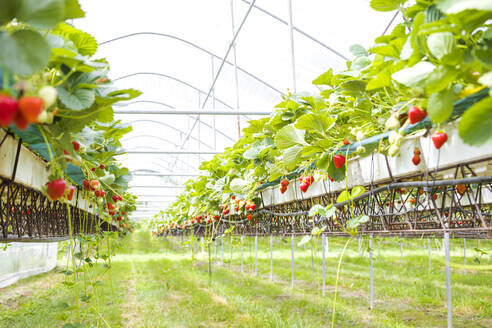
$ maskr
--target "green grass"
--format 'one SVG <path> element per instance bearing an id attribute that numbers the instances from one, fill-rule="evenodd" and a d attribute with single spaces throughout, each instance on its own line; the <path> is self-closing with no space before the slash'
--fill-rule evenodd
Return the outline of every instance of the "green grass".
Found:
<path id="1" fill-rule="evenodd" d="M 192 261 L 190 248 L 181 246 L 181 237 L 166 240 L 152 238 L 148 232 L 138 231 L 124 242 L 126 248 L 112 259 L 113 268 L 108 274 L 100 263 L 96 264 L 89 280 L 101 282 L 94 286 L 88 285 L 86 291 L 82 282 L 77 287 L 80 294 L 98 294 L 81 303 L 79 321 L 86 327 L 330 327 L 333 295 L 338 259 L 346 238 L 330 238 L 326 264 L 326 297 L 321 296 L 321 246 L 318 239 L 313 271 L 310 244 L 295 248 L 295 288 L 290 289 L 291 267 L 290 238 L 274 238 L 274 278 L 270 281 L 269 238 L 259 238 L 258 276 L 254 276 L 254 237 L 244 238 L 243 251 L 244 273 L 240 273 L 240 249 L 239 238 L 234 238 L 232 266 L 230 262 L 230 237 L 224 240 L 224 264 L 221 263 L 221 249 L 219 241 L 216 258 L 213 243 L 211 250 L 213 263 L 211 280 L 208 274 L 208 254 L 196 247 L 194 254 L 196 259 Z M 444 257 L 438 243 L 432 242 L 432 270 L 428 271 L 427 239 L 403 240 L 403 265 L 400 264 L 400 250 L 398 240 L 389 238 L 380 240 L 381 258 L 378 257 L 378 241 L 374 242 L 374 259 L 375 310 L 369 310 L 369 260 L 367 252 L 367 240 L 363 240 L 362 253 L 358 251 L 357 240 L 352 240 L 344 257 L 340 276 L 335 327 L 444 327 L 446 323 Z M 64 286 L 60 272 L 53 272 L 24 280 L 13 286 L 0 290 L 0 327 L 61 327 L 68 322 L 77 322 L 73 290 Z M 491 249 L 491 241 L 468 240 L 468 274 L 464 275 L 462 240 L 456 239 L 451 242 L 453 314 L 455 327 L 492 327 L 492 262 L 488 256 L 481 256 L 480 263 L 474 262 L 477 252 L 472 248 Z"/>

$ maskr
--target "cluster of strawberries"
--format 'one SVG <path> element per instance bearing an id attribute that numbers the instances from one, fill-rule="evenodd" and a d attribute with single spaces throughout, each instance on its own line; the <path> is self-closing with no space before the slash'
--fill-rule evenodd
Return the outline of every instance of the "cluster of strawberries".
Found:
<path id="1" fill-rule="evenodd" d="M 300 186 L 301 191 L 305 193 L 314 181 L 314 177 L 312 175 L 306 176 L 302 175 L 300 178 L 301 183 Z"/>
<path id="2" fill-rule="evenodd" d="M 48 195 L 52 201 L 61 200 L 64 198 L 70 201 L 73 199 L 75 188 L 74 186 L 70 185 L 63 179 L 56 179 L 46 183 L 44 192 L 45 191 Z"/>

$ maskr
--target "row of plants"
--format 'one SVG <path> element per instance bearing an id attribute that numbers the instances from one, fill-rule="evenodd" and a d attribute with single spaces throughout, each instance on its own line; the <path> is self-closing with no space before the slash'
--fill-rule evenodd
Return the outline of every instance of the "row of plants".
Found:
<path id="1" fill-rule="evenodd" d="M 176 229 L 185 229 L 197 224 L 211 224 L 235 213 L 244 214 L 251 220 L 252 210 L 246 209 L 246 204 L 253 202 L 259 208 L 258 190 L 278 183 L 283 194 L 291 179 L 301 176 L 300 190 L 305 193 L 314 181 L 329 179 L 333 181 L 346 181 L 346 167 L 348 159 L 366 156 L 376 151 L 387 156 L 399 156 L 401 142 L 405 136 L 429 128 L 435 148 L 446 151 L 445 145 L 448 136 L 444 128 L 448 121 L 459 119 L 458 127 L 459 135 L 466 144 L 478 146 L 492 139 L 492 98 L 488 92 L 492 84 L 492 1 L 436 0 L 419 0 L 415 2 L 400 0 L 371 0 L 371 7 L 379 11 L 398 11 L 404 21 L 396 25 L 390 33 L 376 38 L 374 47 L 366 50 L 358 44 L 349 47 L 355 59 L 348 61 L 345 71 L 335 73 L 331 68 L 313 81 L 320 91 L 316 94 L 301 93 L 288 94 L 269 117 L 251 121 L 238 142 L 199 167 L 205 174 L 186 183 L 186 188 L 173 204 L 154 217 L 154 228 L 159 232 Z M 364 191 L 359 185 L 350 192 L 347 187 L 344 200 L 349 200 Z M 349 227 L 340 227 L 352 233 L 366 218 L 359 218 Z M 466 111 L 454 110 L 456 102 L 468 102 Z M 317 208 L 312 214 L 318 214 L 321 209 L 326 217 L 331 217 L 335 211 Z M 420 164 L 420 149 L 415 149 L 413 164 Z"/>
<path id="2" fill-rule="evenodd" d="M 132 174 L 116 160 L 116 156 L 124 153 L 119 140 L 133 128 L 115 119 L 112 107 L 115 103 L 132 99 L 140 95 L 139 91 L 131 89 L 117 89 L 108 77 L 110 66 L 105 58 L 94 58 L 99 46 L 94 37 L 74 27 L 68 21 L 86 16 L 77 0 L 11 0 L 2 2 L 0 19 L 0 126 L 21 138 L 24 144 L 49 162 L 50 176 L 43 189 L 52 201 L 71 203 L 77 186 L 88 201 L 85 209 L 90 210 L 99 217 L 99 223 L 106 221 L 119 229 L 115 232 L 101 232 L 97 234 L 72 236 L 70 212 L 67 210 L 70 229 L 69 254 L 64 284 L 74 290 L 74 304 L 70 305 L 77 313 L 78 323 L 68 323 L 63 327 L 81 327 L 83 319 L 81 309 L 96 313 L 98 325 L 104 322 L 97 309 L 97 296 L 101 275 L 110 274 L 111 256 L 119 244 L 119 235 L 132 231 L 134 223 L 130 221 L 129 214 L 136 209 L 136 197 L 128 192 L 128 185 Z M 99 262 L 104 262 L 104 270 L 96 269 Z M 95 307 L 89 303 L 92 298 L 96 298 Z"/>

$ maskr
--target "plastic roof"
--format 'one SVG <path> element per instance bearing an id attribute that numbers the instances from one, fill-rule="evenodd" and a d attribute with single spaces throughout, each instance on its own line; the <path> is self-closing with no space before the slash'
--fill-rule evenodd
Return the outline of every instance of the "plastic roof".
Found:
<path id="1" fill-rule="evenodd" d="M 100 44 L 97 56 L 107 58 L 111 66 L 111 77 L 120 88 L 135 88 L 143 91 L 143 96 L 119 109 L 143 110 L 196 109 L 233 109 L 271 111 L 274 105 L 281 101 L 281 95 L 293 89 L 292 66 L 289 20 L 289 0 L 257 0 L 249 12 L 251 0 L 217 0 L 213 1 L 193 0 L 139 0 L 107 0 L 103 1 L 81 0 L 82 5 L 87 14 L 85 18 L 74 21 L 75 26 L 93 35 Z M 296 91 L 317 92 L 311 81 L 331 67 L 336 71 L 344 69 L 346 59 L 352 59 L 348 46 L 357 43 L 369 48 L 376 37 L 383 33 L 394 17 L 394 12 L 383 13 L 372 10 L 368 0 L 329 1 L 323 0 L 292 0 L 292 12 Z M 200 116 L 200 124 L 195 124 L 197 115 L 134 115 L 118 114 L 118 118 L 133 124 L 133 132 L 124 140 L 124 148 L 134 150 L 180 150 L 221 151 L 238 139 L 237 116 Z M 209 159 L 214 155 L 151 155 L 124 154 L 124 164 L 133 170 L 145 170 L 162 173 L 181 172 L 196 173 L 200 161 Z M 188 177 L 137 177 L 133 180 L 135 185 L 181 185 Z M 233 39 L 231 13 L 234 17 L 234 25 L 236 32 L 244 19 L 244 24 L 236 39 L 236 52 L 231 51 L 215 85 L 214 91 L 204 104 L 215 75 Z M 133 188 L 136 194 L 171 195 L 179 192 L 180 188 Z M 234 57 L 237 63 L 238 89 L 235 82 Z M 241 128 L 250 119 L 255 117 L 241 117 Z M 402 21 L 399 16 L 392 24 Z M 185 142 L 191 129 L 190 139 Z"/>

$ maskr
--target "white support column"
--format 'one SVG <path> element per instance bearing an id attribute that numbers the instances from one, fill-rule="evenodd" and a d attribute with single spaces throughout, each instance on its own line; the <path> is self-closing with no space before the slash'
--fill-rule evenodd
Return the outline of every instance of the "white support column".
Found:
<path id="1" fill-rule="evenodd" d="M 270 280 L 273 281 L 273 235 L 270 235 Z"/>
<path id="2" fill-rule="evenodd" d="M 291 273 L 291 288 L 294 288 L 294 251 L 295 237 L 294 232 L 291 237 Z"/>
<path id="3" fill-rule="evenodd" d="M 467 271 L 466 268 L 467 263 L 466 250 L 466 238 L 463 238 L 464 254 L 464 273 L 466 276 Z"/>
<path id="4" fill-rule="evenodd" d="M 373 266 L 374 262 L 373 255 L 373 250 L 372 248 L 373 244 L 373 240 L 371 235 L 369 241 L 369 245 L 370 253 L 369 251 L 370 263 L 370 309 L 372 310 L 374 307 L 374 289 L 373 270 Z"/>
<path id="5" fill-rule="evenodd" d="M 241 235 L 240 237 L 240 241 L 241 257 L 241 261 L 240 272 L 243 273 L 244 266 L 243 261 L 243 235 Z"/>
<path id="6" fill-rule="evenodd" d="M 449 236 L 449 232 L 445 232 L 444 235 L 445 260 L 445 265 L 446 287 L 446 292 L 447 314 L 447 326 L 448 328 L 452 328 L 452 313 L 451 290 L 451 283 L 450 260 L 450 253 Z"/>
<path id="7" fill-rule="evenodd" d="M 287 0 L 288 4 L 288 22 L 290 41 L 291 64 L 292 82 L 292 92 L 296 94 L 296 71 L 295 66 L 296 68 L 295 59 L 295 49 L 294 44 L 293 23 L 292 4 L 292 0 Z"/>
<path id="8" fill-rule="evenodd" d="M 255 276 L 259 275 L 258 274 L 258 236 L 256 233 L 255 238 Z"/>
<path id="9" fill-rule="evenodd" d="M 236 45 L 235 42 L 232 46 L 233 55 L 234 73 L 236 103 L 236 110 L 240 110 L 239 91 L 238 73 L 237 64 Z M 234 37 L 235 33 L 235 29 L 234 14 L 233 0 L 230 0 L 231 15 L 232 29 L 232 36 Z M 238 114 L 237 117 L 238 139 L 240 138 L 241 132 L 240 121 L 240 117 Z"/>
<path id="10" fill-rule="evenodd" d="M 432 267 L 431 250 L 431 242 L 430 238 L 427 238 L 428 242 L 428 254 L 429 264 L 428 262 L 429 268 L 429 272 L 431 271 Z"/>
<path id="11" fill-rule="evenodd" d="M 322 294 L 323 298 L 325 295 L 326 275 L 326 259 L 325 257 L 327 240 L 326 236 L 322 235 Z"/>

